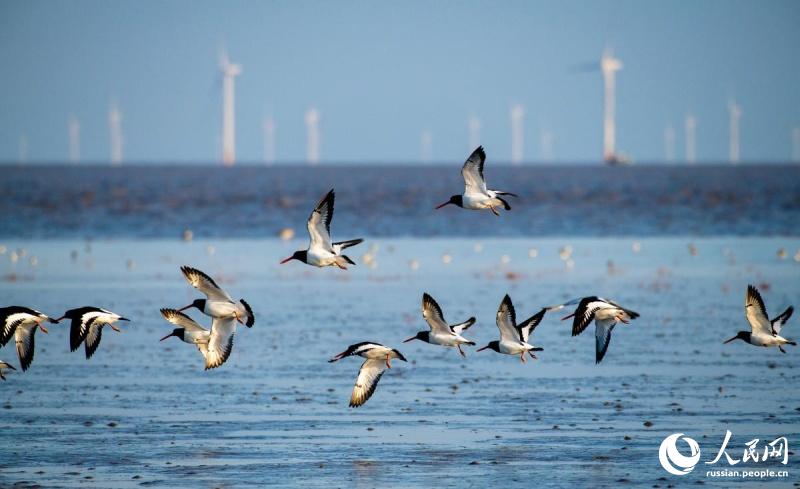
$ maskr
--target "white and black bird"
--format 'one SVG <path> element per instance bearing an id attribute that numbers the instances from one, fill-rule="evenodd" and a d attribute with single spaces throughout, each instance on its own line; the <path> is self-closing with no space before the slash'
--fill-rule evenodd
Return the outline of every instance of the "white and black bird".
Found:
<path id="1" fill-rule="evenodd" d="M 177 310 L 182 311 L 193 307 L 213 318 L 218 319 L 232 318 L 248 327 L 252 327 L 255 320 L 253 312 L 248 303 L 243 299 L 236 301 L 224 290 L 218 286 L 216 282 L 204 272 L 188 266 L 182 266 L 181 271 L 188 282 L 205 295 L 207 299 L 196 299 L 190 304 Z"/>
<path id="2" fill-rule="evenodd" d="M 356 265 L 348 256 L 342 254 L 343 250 L 361 243 L 364 239 L 356 239 L 332 243 L 330 227 L 334 211 L 335 192 L 332 188 L 318 203 L 309 217 L 307 227 L 310 238 L 309 247 L 305 250 L 294 251 L 293 255 L 279 262 L 284 264 L 292 260 L 297 260 L 316 267 L 337 266 L 342 269 L 346 270 L 348 264 Z"/>
<path id="3" fill-rule="evenodd" d="M 519 355 L 522 363 L 526 362 L 525 354 L 528 353 L 532 358 L 536 359 L 534 352 L 543 351 L 542 347 L 537 347 L 529 343 L 530 337 L 533 331 L 545 315 L 546 309 L 541 310 L 523 322 L 517 324 L 515 309 L 510 298 L 507 294 L 500 305 L 496 317 L 496 323 L 500 333 L 500 340 L 491 342 L 477 351 L 490 349 L 502 354 Z"/>
<path id="4" fill-rule="evenodd" d="M 595 296 L 591 296 L 573 300 L 559 305 L 546 308 L 552 311 L 559 310 L 567 306 L 578 304 L 575 311 L 561 320 L 566 320 L 574 317 L 572 329 L 572 336 L 576 336 L 582 333 L 594 319 L 595 323 L 596 363 L 599 364 L 605 356 L 609 346 L 612 332 L 616 324 L 620 322 L 626 324 L 640 316 L 637 312 L 623 307 L 611 300 Z"/>
<path id="5" fill-rule="evenodd" d="M 188 316 L 174 309 L 163 308 L 159 311 L 165 319 L 178 327 L 159 341 L 163 341 L 174 336 L 187 343 L 196 345 L 205 360 L 205 369 L 207 370 L 219 367 L 225 363 L 232 352 L 236 327 L 235 318 L 213 318 L 210 332 Z"/>
<path id="6" fill-rule="evenodd" d="M 500 216 L 496 208 L 501 207 L 508 211 L 512 208 L 502 196 L 518 197 L 515 193 L 487 189 L 483 172 L 486 155 L 483 147 L 479 146 L 466 161 L 462 168 L 462 174 L 465 184 L 465 189 L 463 195 L 454 195 L 448 200 L 435 208 L 438 209 L 450 204 L 469 210 L 481 210 L 490 209 L 495 215 Z"/>
<path id="7" fill-rule="evenodd" d="M 4 370 L 8 369 L 12 370 L 16 370 L 17 369 L 10 364 L 4 361 L 0 360 L 0 379 L 5 381 L 6 377 L 4 375 Z"/>
<path id="8" fill-rule="evenodd" d="M 366 359 L 361 366 L 351 396 L 349 406 L 354 408 L 363 405 L 374 393 L 380 379 L 386 370 L 391 368 L 390 360 L 395 359 L 407 361 L 399 351 L 373 342 L 362 342 L 350 346 L 343 352 L 328 361 L 332 363 L 349 356 L 360 356 Z"/>
<path id="9" fill-rule="evenodd" d="M 45 334 L 49 331 L 41 324 L 46 321 L 54 324 L 59 322 L 38 311 L 22 306 L 8 306 L 0 309 L 0 324 L 3 328 L 0 332 L 0 346 L 5 346 L 13 335 L 15 340 L 17 352 L 22 370 L 26 371 L 33 362 L 35 346 L 35 334 L 37 329 L 41 329 Z"/>
<path id="10" fill-rule="evenodd" d="M 57 321 L 67 319 L 71 319 L 70 336 L 70 349 L 73 353 L 80 347 L 81 343 L 85 343 L 85 354 L 87 359 L 91 358 L 100 344 L 102 333 L 102 329 L 106 324 L 115 331 L 120 332 L 120 329 L 113 324 L 118 321 L 130 321 L 128 319 L 105 309 L 91 306 L 87 306 L 66 311 Z"/>
<path id="11" fill-rule="evenodd" d="M 420 331 L 414 336 L 405 340 L 404 343 L 416 340 L 420 340 L 431 344 L 449 347 L 456 347 L 462 356 L 466 356 L 461 347 L 462 344 L 475 346 L 474 342 L 465 338 L 460 334 L 475 323 L 476 319 L 472 317 L 461 323 L 450 325 L 445 321 L 441 308 L 437 302 L 428 294 L 424 293 L 422 299 L 422 309 L 423 317 L 430 327 L 430 331 Z"/>
<path id="12" fill-rule="evenodd" d="M 755 346 L 768 347 L 777 347 L 782 353 L 786 353 L 782 345 L 797 345 L 797 343 L 780 336 L 781 330 L 793 313 L 793 307 L 789 306 L 785 311 L 771 320 L 768 317 L 764 302 L 757 288 L 752 285 L 748 285 L 745 300 L 745 315 L 752 331 L 739 331 L 736 336 L 725 341 L 726 344 L 738 339 Z"/>

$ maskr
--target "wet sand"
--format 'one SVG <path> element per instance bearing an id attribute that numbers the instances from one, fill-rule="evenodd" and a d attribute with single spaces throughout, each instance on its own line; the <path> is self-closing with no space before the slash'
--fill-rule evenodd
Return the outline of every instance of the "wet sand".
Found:
<path id="1" fill-rule="evenodd" d="M 702 464 L 686 477 L 669 476 L 658 463 L 658 446 L 666 435 L 681 431 L 700 442 L 703 462 L 714 457 L 728 428 L 733 434 L 730 453 L 740 455 L 746 441 L 788 436 L 791 450 L 800 438 L 800 349 L 787 346 L 788 354 L 722 341 L 748 328 L 742 311 L 746 284 L 759 285 L 771 315 L 800 302 L 800 264 L 792 258 L 800 243 L 798 238 L 647 238 L 634 253 L 632 239 L 542 239 L 411 239 L 369 240 L 350 254 L 360 265 L 347 272 L 276 263 L 303 243 L 272 240 L 196 241 L 6 241 L 7 253 L 0 255 L 0 288 L 4 304 L 25 304 L 57 317 L 69 307 L 100 304 L 132 319 L 120 335 L 106 328 L 100 348 L 90 361 L 68 349 L 68 324 L 50 326 L 50 335 L 37 333 L 36 357 L 28 373 L 10 372 L 0 388 L 0 486 L 22 483 L 64 487 L 253 487 L 269 484 L 314 487 L 507 487 L 732 485 L 742 480 L 707 478 Z M 451 323 L 475 314 L 479 322 L 466 335 L 481 345 L 498 338 L 493 314 L 506 291 L 523 319 L 543 306 L 590 293 L 608 296 L 643 314 L 639 321 L 617 327 L 605 361 L 595 366 L 593 327 L 575 339 L 561 313 L 546 316 L 532 340 L 544 348 L 539 360 L 522 366 L 518 358 L 468 348 L 465 360 L 455 350 L 402 340 L 425 328 L 418 303 L 424 290 L 435 296 Z M 157 342 L 172 327 L 159 316 L 159 307 L 182 307 L 198 296 L 177 271 L 185 263 L 212 273 L 236 297 L 246 298 L 258 316 L 254 329 L 239 328 L 233 354 L 221 369 L 205 372 L 197 349 L 176 340 Z M 352 358 L 328 365 L 327 359 L 351 344 L 366 339 L 400 348 L 410 363 L 393 362 L 372 399 L 359 410 L 346 407 L 360 361 Z M 768 482 L 790 488 L 796 479 L 794 454 L 787 465 L 791 477 Z M 786 326 L 786 337 L 800 338 L 797 315 Z M 0 358 L 19 365 L 11 343 L 0 351 Z M 374 269 L 363 263 L 371 244 L 377 244 Z M 8 255 L 20 247 L 26 251 L 14 265 Z"/>

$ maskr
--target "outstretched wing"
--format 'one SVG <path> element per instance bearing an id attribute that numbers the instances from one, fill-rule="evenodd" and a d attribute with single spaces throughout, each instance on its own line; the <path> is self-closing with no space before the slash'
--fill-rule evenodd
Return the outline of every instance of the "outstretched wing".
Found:
<path id="1" fill-rule="evenodd" d="M 212 322 L 212 326 L 207 349 L 207 353 L 205 354 L 206 362 L 205 366 L 206 370 L 215 368 L 220 366 L 226 362 L 232 352 L 236 323 L 234 318 L 223 318 L 225 319 L 214 318 Z"/>
<path id="2" fill-rule="evenodd" d="M 788 320 L 792 316 L 794 308 L 790 305 L 783 313 L 771 320 L 771 325 L 775 335 L 780 334 L 783 327 Z"/>
<path id="3" fill-rule="evenodd" d="M 358 407 L 364 404 L 374 393 L 378 383 L 386 368 L 384 359 L 367 359 L 361 366 L 351 396 L 349 407 Z"/>
<path id="4" fill-rule="evenodd" d="M 476 318 L 472 317 L 467 320 L 467 321 L 449 326 L 453 333 L 460 335 L 462 332 L 470 328 L 476 322 Z"/>
<path id="5" fill-rule="evenodd" d="M 72 352 L 76 351 L 85 340 L 91 326 L 99 317 L 105 314 L 103 311 L 95 309 L 88 309 L 82 314 L 72 317 L 70 329 L 70 348 Z"/>
<path id="6" fill-rule="evenodd" d="M 99 346 L 102 337 L 103 323 L 99 323 L 95 321 L 92 321 L 88 328 L 85 338 L 85 353 L 87 360 L 92 357 Z"/>
<path id="7" fill-rule="evenodd" d="M 462 166 L 462 173 L 465 183 L 465 193 L 472 193 L 487 194 L 487 189 L 483 173 L 483 169 L 486 155 L 482 146 L 478 146 Z"/>
<path id="8" fill-rule="evenodd" d="M 330 232 L 330 226 L 334 211 L 335 192 L 332 188 L 319 202 L 309 217 L 307 224 L 308 231 L 310 236 L 310 248 L 322 248 L 328 251 L 333 251 Z"/>
<path id="9" fill-rule="evenodd" d="M 519 332 L 519 336 L 522 341 L 527 343 L 530 336 L 535 328 L 536 328 L 543 318 L 547 310 L 548 309 L 543 308 L 538 312 L 534 315 L 518 325 L 517 328 Z"/>
<path id="10" fill-rule="evenodd" d="M 598 320 L 595 325 L 596 329 L 595 333 L 596 339 L 596 363 L 599 364 L 603 359 L 609 346 L 612 332 L 617 322 L 616 318 L 608 318 L 610 319 Z"/>
<path id="11" fill-rule="evenodd" d="M 496 315 L 496 323 L 500 332 L 501 340 L 505 340 L 515 342 L 519 341 L 520 336 L 518 331 L 516 328 L 516 318 L 515 309 L 509 296 L 506 295 L 500 305 Z"/>
<path id="12" fill-rule="evenodd" d="M 751 327 L 753 333 L 758 333 L 768 335 L 773 335 L 773 328 L 768 318 L 767 312 L 762 298 L 758 290 L 753 285 L 748 285 L 746 294 L 745 307 L 745 311 L 746 317 Z"/>
<path id="13" fill-rule="evenodd" d="M 596 297 L 595 296 L 583 298 L 580 302 L 574 313 L 572 336 L 576 336 L 583 332 L 595 317 L 596 312 L 602 309 L 615 308 L 606 302 Z"/>
<path id="14" fill-rule="evenodd" d="M 218 286 L 214 280 L 203 272 L 194 268 L 187 266 L 182 266 L 181 270 L 187 281 L 194 287 L 206 295 L 209 300 L 216 301 L 223 301 L 234 302 L 230 295 Z"/>
<path id="15" fill-rule="evenodd" d="M 162 308 L 160 311 L 162 315 L 166 320 L 175 325 L 185 329 L 188 331 L 208 331 L 201 326 L 187 315 L 174 309 L 166 308 Z"/>
<path id="16" fill-rule="evenodd" d="M 34 327 L 17 327 L 14 333 L 17 351 L 21 367 L 23 371 L 26 371 L 32 363 L 34 357 L 35 343 L 35 334 L 37 327 L 33 326 Z"/>
<path id="17" fill-rule="evenodd" d="M 450 328 L 444 319 L 442 311 L 438 303 L 428 294 L 424 292 L 422 300 L 422 310 L 424 318 L 433 332 L 441 334 L 451 334 L 452 332 Z"/>

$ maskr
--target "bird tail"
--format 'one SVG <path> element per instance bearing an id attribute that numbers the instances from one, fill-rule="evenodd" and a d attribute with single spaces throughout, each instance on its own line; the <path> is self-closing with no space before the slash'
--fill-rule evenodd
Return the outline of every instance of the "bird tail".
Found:
<path id="1" fill-rule="evenodd" d="M 540 351 L 544 351 L 544 348 L 540 347 L 534 347 L 532 351 L 536 352 Z"/>
<path id="2" fill-rule="evenodd" d="M 356 263 L 346 255 L 341 255 L 340 258 L 344 260 L 347 263 L 352 265 L 356 265 Z"/>
<path id="3" fill-rule="evenodd" d="M 468 341 L 465 343 L 464 344 L 471 346 L 476 346 L 476 343 L 472 341 Z"/>
<path id="4" fill-rule="evenodd" d="M 791 341 L 787 342 L 788 345 L 797 346 L 797 342 L 793 341 Z"/>
<path id="5" fill-rule="evenodd" d="M 511 196 L 516 198 L 520 197 L 518 195 L 510 192 L 500 191 L 495 191 L 495 194 L 498 195 L 506 195 Z"/>
<path id="6" fill-rule="evenodd" d="M 504 199 L 500 197 L 496 197 L 496 199 L 500 201 L 502 203 L 505 210 L 511 210 L 511 207 L 508 202 Z"/>
<path id="7" fill-rule="evenodd" d="M 47 319 L 50 323 L 54 324 L 58 324 L 60 320 L 60 319 L 55 319 L 48 317 Z M 64 318 L 60 318 L 62 319 Z"/>
<path id="8" fill-rule="evenodd" d="M 363 242 L 364 240 L 360 238 L 356 239 L 333 243 L 333 246 L 339 246 L 341 250 L 342 249 L 345 249 L 359 244 Z"/>

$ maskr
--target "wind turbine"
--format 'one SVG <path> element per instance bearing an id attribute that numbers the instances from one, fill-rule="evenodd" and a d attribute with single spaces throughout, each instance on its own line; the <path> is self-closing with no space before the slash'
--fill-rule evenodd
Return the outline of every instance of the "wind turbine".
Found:
<path id="1" fill-rule="evenodd" d="M 271 115 L 265 117 L 262 125 L 264 141 L 264 153 L 263 158 L 265 164 L 273 164 L 275 161 L 275 125 L 273 117 Z"/>
<path id="2" fill-rule="evenodd" d="M 74 115 L 70 115 L 68 122 L 69 153 L 70 162 L 74 164 L 78 163 L 80 159 L 80 123 Z"/>
<path id="3" fill-rule="evenodd" d="M 696 127 L 697 121 L 693 114 L 687 114 L 685 120 L 685 156 L 686 162 L 690 164 L 695 163 L 696 157 Z"/>
<path id="4" fill-rule="evenodd" d="M 735 101 L 729 102 L 729 129 L 730 133 L 729 150 L 729 159 L 731 163 L 738 163 L 740 160 L 740 138 L 739 125 L 742 113 L 740 106 Z"/>
<path id="5" fill-rule="evenodd" d="M 112 165 L 117 165 L 121 164 L 123 155 L 123 139 L 121 126 L 122 118 L 122 114 L 115 101 L 112 101 L 108 117 L 110 136 L 110 161 Z"/>
<path id="6" fill-rule="evenodd" d="M 224 166 L 231 166 L 235 164 L 235 88 L 234 83 L 235 77 L 241 75 L 242 71 L 241 65 L 235 64 L 230 62 L 226 51 L 223 49 L 220 55 L 220 69 L 222 74 L 223 104 L 222 145 L 222 158 Z"/>
<path id="7" fill-rule="evenodd" d="M 606 163 L 613 164 L 619 162 L 615 147 L 616 130 L 615 91 L 615 73 L 622 69 L 623 65 L 621 61 L 613 56 L 611 51 L 608 47 L 604 52 L 601 58 L 600 67 L 603 75 L 604 85 L 603 128 L 603 156 Z"/>
<path id="8" fill-rule="evenodd" d="M 522 162 L 524 155 L 524 107 L 520 104 L 515 104 L 510 108 L 511 130 L 511 163 L 517 165 Z"/>
<path id="9" fill-rule="evenodd" d="M 468 152 L 472 151 L 480 145 L 480 138 L 481 124 L 480 120 L 477 116 L 473 115 L 469 117 L 468 122 L 469 139 L 468 140 Z"/>
<path id="10" fill-rule="evenodd" d="M 305 112 L 305 120 L 307 128 L 307 162 L 312 165 L 315 165 L 319 163 L 320 155 L 320 140 L 319 125 L 320 115 L 318 110 L 312 107 Z"/>
<path id="11" fill-rule="evenodd" d="M 675 160 L 675 144 L 676 136 L 675 131 L 672 125 L 668 124 L 665 128 L 664 133 L 664 139 L 665 161 L 671 163 Z"/>

